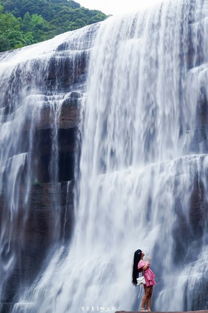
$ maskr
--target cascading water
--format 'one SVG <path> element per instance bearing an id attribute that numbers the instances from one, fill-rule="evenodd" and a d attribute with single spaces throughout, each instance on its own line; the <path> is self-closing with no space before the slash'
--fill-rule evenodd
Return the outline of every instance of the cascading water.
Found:
<path id="1" fill-rule="evenodd" d="M 95 311 L 135 310 L 139 307 L 138 290 L 131 283 L 133 252 L 140 248 L 152 256 L 152 269 L 156 274 L 156 282 L 153 298 L 153 309 L 164 311 L 195 309 L 206 309 L 208 304 L 206 296 L 208 266 L 206 260 L 208 248 L 207 215 L 207 194 L 208 146 L 207 142 L 208 128 L 207 92 L 208 0 L 174 0 L 165 2 L 154 9 L 123 17 L 111 18 L 100 24 L 90 57 L 86 92 L 82 102 L 82 118 L 80 127 L 82 138 L 81 153 L 75 193 L 75 224 L 72 238 L 66 249 L 62 244 L 57 245 L 49 263 L 29 290 L 22 288 L 18 301 L 26 303 L 24 307 L 19 304 L 14 305 L 13 312 L 56 313 Z M 15 161 L 14 173 L 23 166 L 25 157 L 24 154 Z M 54 181 L 58 181 L 55 167 L 58 162 L 56 158 L 53 165 Z"/>
<path id="2" fill-rule="evenodd" d="M 8 312 L 18 297 L 31 285 L 37 274 L 51 256 L 56 246 L 65 245 L 69 240 L 73 230 L 73 223 L 74 219 L 73 204 L 74 154 L 77 129 L 79 105 L 85 80 L 85 69 L 88 57 L 88 51 L 92 42 L 90 38 L 97 26 L 93 25 L 77 31 L 63 34 L 43 43 L 37 44 L 13 51 L 0 54 L 0 69 L 1 77 L 0 88 L 1 92 L 0 105 L 0 209 L 0 260 L 1 264 L 0 301 L 0 312 Z"/>

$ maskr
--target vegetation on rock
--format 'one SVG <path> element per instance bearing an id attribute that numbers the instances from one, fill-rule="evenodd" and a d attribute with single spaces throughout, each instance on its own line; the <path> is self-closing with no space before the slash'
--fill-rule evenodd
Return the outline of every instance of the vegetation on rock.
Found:
<path id="1" fill-rule="evenodd" d="M 74 30 L 87 25 L 104 20 L 107 16 L 101 12 L 96 10 L 90 10 L 80 6 L 77 2 L 69 0 L 4 0 L 0 0 L 0 51 L 4 51 L 21 47 L 49 39 L 59 34 L 67 31 Z"/>

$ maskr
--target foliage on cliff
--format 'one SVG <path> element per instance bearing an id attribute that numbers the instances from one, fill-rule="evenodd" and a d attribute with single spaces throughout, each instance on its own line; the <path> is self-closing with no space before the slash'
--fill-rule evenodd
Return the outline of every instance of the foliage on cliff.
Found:
<path id="1" fill-rule="evenodd" d="M 69 0 L 4 0 L 0 0 L 0 51 L 3 51 L 21 47 L 49 39 L 61 33 L 79 28 L 89 24 L 101 21 L 105 19 L 106 15 L 99 11 L 95 10 L 91 10 L 81 7 L 77 2 Z"/>

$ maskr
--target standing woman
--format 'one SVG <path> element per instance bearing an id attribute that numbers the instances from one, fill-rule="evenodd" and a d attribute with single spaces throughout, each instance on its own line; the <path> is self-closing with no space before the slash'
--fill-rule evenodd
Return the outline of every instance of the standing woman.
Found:
<path id="1" fill-rule="evenodd" d="M 145 254 L 144 254 L 142 250 L 139 249 L 135 251 L 134 256 L 133 266 L 132 275 L 132 283 L 137 286 L 137 281 L 138 273 L 142 271 L 143 271 L 144 276 L 145 280 L 144 289 L 144 295 L 142 298 L 140 311 L 144 311 L 149 312 L 151 311 L 151 299 L 153 288 L 153 287 L 156 283 L 155 280 L 155 276 L 154 272 L 150 269 L 150 262 L 148 261 L 144 261 L 143 258 Z"/>

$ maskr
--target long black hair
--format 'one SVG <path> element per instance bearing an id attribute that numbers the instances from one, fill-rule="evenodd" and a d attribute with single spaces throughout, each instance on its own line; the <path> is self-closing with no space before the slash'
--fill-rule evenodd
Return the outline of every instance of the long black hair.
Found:
<path id="1" fill-rule="evenodd" d="M 138 273 L 139 271 L 137 267 L 138 263 L 141 259 L 142 255 L 142 250 L 139 249 L 135 251 L 134 254 L 133 264 L 132 275 L 132 283 L 135 285 L 137 285 L 137 281 L 136 278 L 138 277 Z"/>

